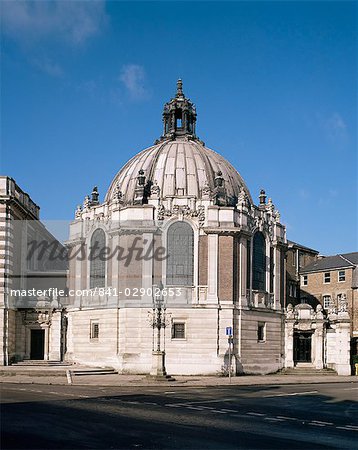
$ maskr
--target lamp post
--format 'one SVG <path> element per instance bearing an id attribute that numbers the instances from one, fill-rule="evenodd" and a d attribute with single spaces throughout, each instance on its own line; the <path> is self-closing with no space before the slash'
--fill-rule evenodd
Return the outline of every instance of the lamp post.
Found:
<path id="1" fill-rule="evenodd" d="M 166 374 L 165 363 L 165 329 L 169 324 L 169 318 L 167 317 L 166 308 L 165 297 L 163 293 L 163 285 L 161 282 L 158 286 L 159 290 L 159 295 L 156 295 L 158 289 L 153 289 L 153 304 L 152 311 L 148 312 L 150 326 L 153 328 L 152 339 L 152 367 L 150 373 L 150 377 L 161 378 L 171 378 Z M 164 329 L 163 336 L 163 350 L 161 344 L 161 330 Z"/>

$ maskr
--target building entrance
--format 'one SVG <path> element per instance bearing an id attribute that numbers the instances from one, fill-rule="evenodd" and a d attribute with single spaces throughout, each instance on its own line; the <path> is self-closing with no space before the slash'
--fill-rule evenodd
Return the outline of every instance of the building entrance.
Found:
<path id="1" fill-rule="evenodd" d="M 312 333 L 307 333 L 302 332 L 294 334 L 294 363 L 309 363 L 313 360 L 311 358 L 312 338 Z"/>
<path id="2" fill-rule="evenodd" d="M 44 358 L 44 352 L 45 334 L 45 330 L 39 329 L 41 330 L 34 329 L 32 330 L 31 331 L 31 342 L 30 359 L 35 360 L 43 360 Z"/>

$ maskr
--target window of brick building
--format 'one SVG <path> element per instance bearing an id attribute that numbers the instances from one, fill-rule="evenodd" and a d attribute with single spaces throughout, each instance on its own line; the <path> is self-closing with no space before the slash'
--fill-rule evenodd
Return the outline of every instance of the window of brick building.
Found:
<path id="1" fill-rule="evenodd" d="M 172 339 L 185 339 L 185 323 L 183 322 L 176 322 L 172 324 Z"/>
<path id="2" fill-rule="evenodd" d="M 344 282 L 345 280 L 345 270 L 341 270 L 343 271 L 339 271 L 338 274 L 338 281 L 340 282 Z"/>
<path id="3" fill-rule="evenodd" d="M 326 309 L 330 308 L 331 304 L 331 297 L 330 295 L 326 295 L 324 296 L 323 297 L 323 305 L 324 309 Z"/>
<path id="4" fill-rule="evenodd" d="M 303 275 L 301 279 L 302 284 L 303 286 L 307 286 L 308 284 L 308 275 Z"/>
<path id="5" fill-rule="evenodd" d="M 330 272 L 326 272 L 328 273 L 324 273 L 324 283 L 330 283 L 331 279 L 330 274 Z"/>

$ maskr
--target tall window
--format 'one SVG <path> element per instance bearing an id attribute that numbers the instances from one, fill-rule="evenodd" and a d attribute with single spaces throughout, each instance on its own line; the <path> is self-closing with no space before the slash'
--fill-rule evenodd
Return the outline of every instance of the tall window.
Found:
<path id="1" fill-rule="evenodd" d="M 105 287 L 105 268 L 106 264 L 103 252 L 106 242 L 105 234 L 102 229 L 98 229 L 94 231 L 91 239 L 90 254 L 90 288 L 101 287 Z"/>
<path id="2" fill-rule="evenodd" d="M 338 274 L 338 281 L 340 282 L 344 282 L 345 280 L 345 270 L 341 270 L 343 271 L 339 271 Z"/>
<path id="3" fill-rule="evenodd" d="M 169 227 L 167 237 L 167 251 L 168 255 L 167 264 L 167 285 L 176 285 L 189 286 L 193 285 L 194 248 L 194 235 L 192 227 L 187 222 L 176 222 Z"/>
<path id="4" fill-rule="evenodd" d="M 324 303 L 323 305 L 324 309 L 328 309 L 331 305 L 331 297 L 330 295 L 327 295 L 323 296 L 323 303 Z"/>
<path id="5" fill-rule="evenodd" d="M 331 279 L 330 278 L 330 272 L 326 272 L 328 273 L 324 273 L 324 283 L 330 283 Z"/>
<path id="6" fill-rule="evenodd" d="M 265 291 L 266 289 L 266 254 L 265 247 L 266 245 L 264 236 L 261 232 L 257 232 L 254 236 L 253 241 L 253 289 Z"/>

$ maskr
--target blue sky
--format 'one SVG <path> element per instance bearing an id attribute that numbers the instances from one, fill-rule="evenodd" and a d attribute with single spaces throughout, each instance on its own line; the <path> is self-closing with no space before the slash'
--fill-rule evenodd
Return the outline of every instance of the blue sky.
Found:
<path id="1" fill-rule="evenodd" d="M 76 207 L 97 183 L 102 199 L 114 175 L 131 156 L 151 144 L 162 132 L 161 114 L 163 104 L 174 94 L 177 77 L 183 78 L 185 94 L 196 103 L 198 112 L 197 132 L 207 145 L 224 155 L 241 173 L 255 199 L 263 187 L 279 210 L 289 238 L 328 254 L 357 251 L 357 3 L 351 2 L 143 2 L 34 2 L 2 1 L 1 173 L 11 176 L 41 207 L 42 219 L 64 220 L 73 219 Z"/>

